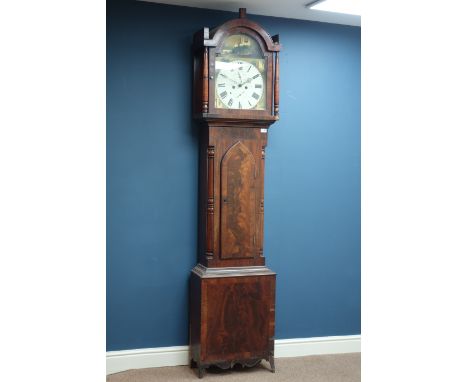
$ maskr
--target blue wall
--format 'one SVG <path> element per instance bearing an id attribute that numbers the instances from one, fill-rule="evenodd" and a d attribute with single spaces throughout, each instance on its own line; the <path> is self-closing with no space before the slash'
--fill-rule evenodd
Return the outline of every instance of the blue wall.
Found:
<path id="1" fill-rule="evenodd" d="M 191 119 L 191 39 L 194 32 L 205 26 L 213 27 L 235 17 L 233 13 L 138 2 L 112 2 L 108 3 L 107 38 L 107 350 L 114 350 L 188 344 L 188 280 L 190 269 L 196 264 L 198 129 Z M 279 33 L 283 47 L 281 55 L 281 120 L 270 129 L 265 178 L 265 254 L 268 266 L 278 273 L 277 283 L 276 338 L 286 338 L 360 334 L 360 28 L 252 15 L 251 19 L 260 23 L 272 34 Z"/>

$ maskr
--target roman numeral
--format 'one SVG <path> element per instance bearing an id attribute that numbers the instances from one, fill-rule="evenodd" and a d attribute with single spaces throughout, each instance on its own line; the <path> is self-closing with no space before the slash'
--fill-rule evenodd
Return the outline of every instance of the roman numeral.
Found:
<path id="1" fill-rule="evenodd" d="M 260 74 L 256 74 L 256 75 L 252 77 L 252 79 L 256 79 Z"/>
<path id="2" fill-rule="evenodd" d="M 229 108 L 231 105 L 232 107 L 233 101 L 233 99 L 231 98 L 228 103 Z"/>
<path id="3" fill-rule="evenodd" d="M 227 92 L 225 91 L 223 91 L 220 95 L 220 96 L 223 100 L 227 95 Z"/>
<path id="4" fill-rule="evenodd" d="M 252 106 L 251 102 L 248 100 L 249 106 Z"/>
<path id="5" fill-rule="evenodd" d="M 240 109 L 242 109 L 242 106 L 240 101 L 239 100 L 238 107 Z"/>
<path id="6" fill-rule="evenodd" d="M 256 99 L 257 101 L 259 99 L 259 95 L 258 94 L 254 92 L 252 95 L 252 97 Z"/>
<path id="7" fill-rule="evenodd" d="M 220 83 L 219 82 L 218 87 L 225 87 L 225 83 Z"/>
<path id="8" fill-rule="evenodd" d="M 249 69 L 246 71 L 249 72 L 252 67 L 253 66 L 249 66 Z"/>
<path id="9" fill-rule="evenodd" d="M 262 84 L 255 84 L 255 88 L 262 88 Z"/>

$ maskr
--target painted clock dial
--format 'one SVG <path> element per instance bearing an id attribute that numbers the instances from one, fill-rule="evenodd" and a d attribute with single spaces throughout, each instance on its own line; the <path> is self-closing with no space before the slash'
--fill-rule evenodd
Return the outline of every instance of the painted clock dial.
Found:
<path id="1" fill-rule="evenodd" d="M 259 70 L 252 64 L 245 61 L 238 60 L 230 62 L 218 62 L 219 71 L 216 78 L 216 90 L 218 98 L 226 108 L 233 109 L 251 109 L 257 106 L 264 93 L 264 80 Z"/>
<path id="2" fill-rule="evenodd" d="M 215 73 L 214 106 L 219 109 L 238 110 L 266 110 L 267 106 L 267 55 L 265 55 L 258 41 L 250 35 L 243 33 L 232 34 L 225 38 L 215 55 Z"/>

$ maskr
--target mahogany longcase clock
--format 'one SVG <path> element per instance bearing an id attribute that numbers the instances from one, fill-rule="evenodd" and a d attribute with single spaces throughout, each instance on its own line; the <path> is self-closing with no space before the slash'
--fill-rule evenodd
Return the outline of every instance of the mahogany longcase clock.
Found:
<path id="1" fill-rule="evenodd" d="M 270 35 L 256 23 L 247 19 L 245 9 L 240 8 L 238 19 L 231 20 L 214 29 L 204 28 L 195 34 L 193 40 L 194 76 L 193 112 L 201 127 L 199 191 L 199 235 L 198 264 L 191 272 L 190 313 L 190 354 L 192 367 L 197 367 L 200 379 L 206 368 L 213 365 L 228 369 L 234 365 L 253 366 L 266 359 L 274 373 L 275 280 L 277 275 L 266 267 L 263 251 L 264 199 L 264 166 L 268 127 L 278 119 L 279 97 L 279 37 Z"/>

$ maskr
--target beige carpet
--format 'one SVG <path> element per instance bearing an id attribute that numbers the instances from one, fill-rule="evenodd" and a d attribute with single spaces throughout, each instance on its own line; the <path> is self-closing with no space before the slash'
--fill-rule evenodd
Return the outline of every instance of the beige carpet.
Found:
<path id="1" fill-rule="evenodd" d="M 287 358 L 279 358 L 275 360 L 276 370 L 274 374 L 269 371 L 269 364 L 264 361 L 257 367 L 243 369 L 237 366 L 234 370 L 208 369 L 202 381 L 256 382 L 265 381 L 300 381 L 323 382 L 359 382 L 361 373 L 360 364 L 361 358 L 360 353 L 343 354 Z M 107 382 L 147 382 L 162 381 L 167 382 L 178 381 L 198 381 L 195 371 L 187 366 L 179 366 L 175 367 L 166 367 L 131 370 L 107 376 Z"/>

